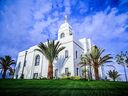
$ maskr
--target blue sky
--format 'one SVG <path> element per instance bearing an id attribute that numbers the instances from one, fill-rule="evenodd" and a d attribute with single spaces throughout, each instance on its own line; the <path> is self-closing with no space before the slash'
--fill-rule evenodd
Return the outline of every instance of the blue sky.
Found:
<path id="1" fill-rule="evenodd" d="M 47 40 L 48 39 L 57 39 L 57 33 L 59 26 L 63 23 L 64 15 L 67 14 L 68 16 L 69 22 L 73 28 L 74 32 L 74 35 L 77 35 L 79 39 L 85 37 L 93 39 L 92 40 L 93 44 L 95 44 L 101 47 L 102 48 L 106 49 L 106 52 L 114 55 L 119 52 L 123 50 L 128 50 L 128 0 L 0 0 L 0 56 L 6 55 L 10 55 L 14 58 L 16 58 L 19 51 L 25 50 L 26 49 L 41 42 L 43 42 Z"/>

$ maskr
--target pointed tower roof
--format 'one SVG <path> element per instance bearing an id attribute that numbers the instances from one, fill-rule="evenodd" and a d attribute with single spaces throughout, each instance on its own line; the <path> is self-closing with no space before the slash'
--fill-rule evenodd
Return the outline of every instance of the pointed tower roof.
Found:
<path id="1" fill-rule="evenodd" d="M 68 19 L 66 14 L 64 17 L 65 24 L 66 22 L 67 24 L 67 19 Z"/>
<path id="2" fill-rule="evenodd" d="M 68 16 L 66 14 L 64 17 L 64 22 L 65 23 L 61 24 L 60 28 L 65 27 L 66 26 L 71 28 L 72 30 L 72 28 L 68 22 Z"/>
<path id="3" fill-rule="evenodd" d="M 58 39 L 62 39 L 60 38 L 65 37 L 72 35 L 72 28 L 69 24 L 68 22 L 68 18 L 66 14 L 64 17 L 64 23 L 61 24 L 58 32 Z M 63 36 L 62 37 L 62 35 L 63 35 Z"/>

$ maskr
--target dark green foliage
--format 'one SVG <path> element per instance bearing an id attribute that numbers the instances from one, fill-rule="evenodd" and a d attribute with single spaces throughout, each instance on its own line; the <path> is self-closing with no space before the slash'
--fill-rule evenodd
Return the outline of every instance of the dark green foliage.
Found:
<path id="1" fill-rule="evenodd" d="M 66 47 L 61 46 L 61 43 L 59 41 L 55 42 L 54 40 L 50 41 L 48 40 L 47 44 L 42 43 L 42 42 L 38 45 L 39 49 L 35 49 L 38 50 L 40 52 L 47 58 L 48 62 L 48 79 L 53 79 L 53 62 L 58 56 L 58 54 Z"/>
<path id="2" fill-rule="evenodd" d="M 94 81 L 76 80 L 0 80 L 0 95 L 3 96 L 128 96 L 128 83 L 124 82 L 118 82 L 100 81 Z"/>
<path id="3" fill-rule="evenodd" d="M 125 77 L 126 81 L 128 81 L 127 73 L 126 68 L 127 66 L 128 68 L 128 55 L 127 51 L 125 52 L 121 52 L 121 53 L 116 55 L 116 62 L 121 65 L 122 65 L 124 69 Z"/>
<path id="4" fill-rule="evenodd" d="M 90 51 L 85 54 L 83 54 L 85 55 L 81 57 L 81 62 L 80 63 L 81 65 L 86 67 L 87 64 L 90 65 L 90 69 L 92 65 L 92 67 L 93 67 L 95 75 L 95 79 L 98 80 L 100 79 L 99 74 L 99 66 L 101 66 L 103 64 L 110 62 L 112 62 L 112 59 L 111 54 L 109 54 L 103 55 L 103 54 L 105 50 L 100 48 L 95 45 L 96 46 L 92 46 Z"/>
<path id="5" fill-rule="evenodd" d="M 41 42 L 38 46 L 40 49 L 36 49 L 39 51 L 46 57 L 51 64 L 53 63 L 54 59 L 58 56 L 59 52 L 60 52 L 66 47 L 62 47 L 60 42 L 59 41 L 55 43 L 55 41 L 54 40 L 50 41 L 48 40 L 47 42 L 49 43 L 45 44 Z"/>
<path id="6" fill-rule="evenodd" d="M 108 74 L 111 79 L 113 79 L 114 82 L 120 75 L 116 70 L 111 70 L 107 72 L 109 73 Z"/>
<path id="7" fill-rule="evenodd" d="M 0 69 L 2 69 L 3 70 L 2 77 L 4 80 L 6 76 L 6 72 L 8 71 L 11 72 L 13 70 L 11 66 L 11 65 L 15 64 L 15 61 L 13 60 L 12 59 L 10 56 L 6 56 L 4 57 L 0 57 Z"/>

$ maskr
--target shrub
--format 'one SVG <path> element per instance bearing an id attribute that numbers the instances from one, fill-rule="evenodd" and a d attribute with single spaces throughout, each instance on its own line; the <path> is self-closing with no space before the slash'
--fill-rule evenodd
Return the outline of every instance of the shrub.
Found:
<path id="1" fill-rule="evenodd" d="M 80 80 L 81 79 L 80 76 L 63 76 L 59 79 L 67 79 L 76 80 Z"/>
<path id="2" fill-rule="evenodd" d="M 109 70 L 108 73 L 109 77 L 114 81 L 121 75 L 117 72 L 119 71 L 113 70 Z"/>
<path id="3" fill-rule="evenodd" d="M 80 80 L 82 78 L 79 76 L 71 76 L 69 77 L 73 80 Z"/>

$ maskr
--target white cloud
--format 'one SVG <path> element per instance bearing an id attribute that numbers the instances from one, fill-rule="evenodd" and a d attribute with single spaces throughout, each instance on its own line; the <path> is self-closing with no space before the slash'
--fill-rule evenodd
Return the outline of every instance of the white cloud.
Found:
<path id="1" fill-rule="evenodd" d="M 69 14 L 67 15 L 71 14 L 71 0 L 64 0 L 65 12 L 65 14 Z"/>
<path id="2" fill-rule="evenodd" d="M 40 3 L 44 5 L 38 7 L 40 8 L 34 13 L 34 18 L 38 20 L 44 18 L 44 14 L 49 12 L 51 10 L 52 6 L 53 5 L 49 2 L 42 2 Z"/>
<path id="3" fill-rule="evenodd" d="M 113 49 L 109 52 L 115 51 L 113 53 L 118 50 L 117 49 L 119 50 L 118 51 L 122 49 L 125 49 L 128 45 L 123 41 L 128 40 L 126 36 L 127 34 L 128 36 L 128 33 L 125 32 L 125 27 L 124 27 L 126 23 L 126 21 L 128 18 L 128 14 L 126 13 L 118 14 L 117 16 L 117 11 L 119 11 L 115 8 L 113 8 L 110 13 L 106 14 L 106 12 L 102 11 L 98 12 L 94 15 L 90 16 L 90 15 L 85 17 L 85 18 L 82 19 L 82 22 L 79 22 L 79 20 L 72 20 L 71 22 L 76 35 L 80 38 L 83 37 L 87 37 L 91 38 L 93 43 L 96 44 L 97 44 L 102 47 L 108 50 L 109 49 Z M 112 41 L 116 39 L 117 39 L 117 43 L 116 41 Z M 117 45 L 119 48 L 116 48 Z"/>

